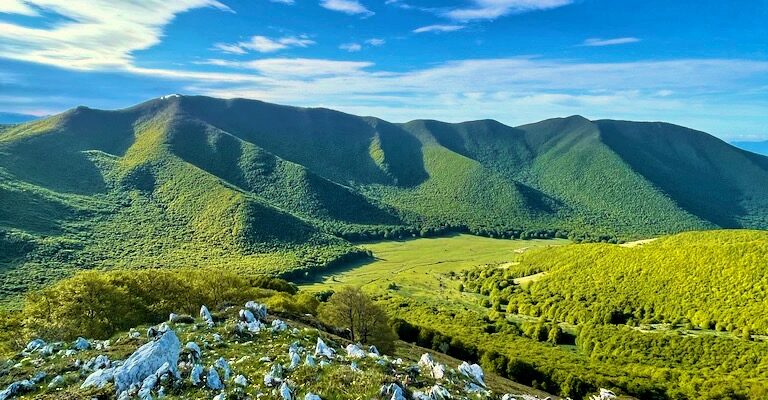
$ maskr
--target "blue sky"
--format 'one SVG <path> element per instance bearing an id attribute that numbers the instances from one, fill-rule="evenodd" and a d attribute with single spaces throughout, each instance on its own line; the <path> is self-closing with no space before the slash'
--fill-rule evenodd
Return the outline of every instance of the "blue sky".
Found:
<path id="1" fill-rule="evenodd" d="M 363 115 L 373 115 L 397 122 L 423 117 L 454 121 L 489 118 L 513 125 L 577 113 L 593 119 L 663 120 L 710 132 L 727 140 L 768 139 L 768 1 L 536 0 L 183 0 L 166 1 L 76 0 L 1 0 L 0 5 L 0 111 L 41 115 L 59 112 L 81 104 L 99 108 L 120 108 L 168 93 L 201 94 L 222 97 L 243 97 L 301 106 L 323 106 Z"/>

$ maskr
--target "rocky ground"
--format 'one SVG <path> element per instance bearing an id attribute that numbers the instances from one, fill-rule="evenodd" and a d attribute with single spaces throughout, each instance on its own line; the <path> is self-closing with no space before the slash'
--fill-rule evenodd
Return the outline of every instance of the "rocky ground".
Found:
<path id="1" fill-rule="evenodd" d="M 204 305 L 199 319 L 171 314 L 168 322 L 118 335 L 107 341 L 80 338 L 70 343 L 47 343 L 39 339 L 30 342 L 26 349 L 11 359 L 0 361 L 0 400 L 15 398 L 26 399 L 213 399 L 217 400 L 250 399 L 314 400 L 347 399 L 423 400 L 462 399 L 540 399 L 529 393 L 497 393 L 488 385 L 482 367 L 464 362 L 447 366 L 428 353 L 418 354 L 411 352 L 407 357 L 399 358 L 380 354 L 376 348 L 349 343 L 340 338 L 296 322 L 282 320 L 268 315 L 263 305 L 250 302 L 241 310 L 231 309 L 217 322 Z M 611 400 L 612 394 L 604 390 L 598 398 Z"/>

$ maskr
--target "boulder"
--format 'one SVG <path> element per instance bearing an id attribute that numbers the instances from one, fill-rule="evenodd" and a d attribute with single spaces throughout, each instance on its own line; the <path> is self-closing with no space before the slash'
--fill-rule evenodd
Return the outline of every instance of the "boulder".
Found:
<path id="1" fill-rule="evenodd" d="M 97 370 L 88 376 L 80 387 L 82 389 L 90 387 L 102 388 L 110 382 L 114 380 L 114 368 L 106 368 Z"/>
<path id="2" fill-rule="evenodd" d="M 29 379 L 22 380 L 11 383 L 8 387 L 0 392 L 0 400 L 5 400 L 10 399 L 18 395 L 35 390 L 37 384 L 41 381 L 46 377 L 46 373 L 42 372 L 38 372 L 35 376 Z"/>
<path id="3" fill-rule="evenodd" d="M 83 370 L 88 371 L 95 371 L 101 369 L 109 368 L 111 366 L 111 362 L 106 355 L 99 355 L 87 361 L 82 367 Z"/>
<path id="4" fill-rule="evenodd" d="M 267 316 L 267 309 L 266 305 L 257 303 L 253 301 L 248 301 L 245 305 L 245 309 L 249 311 L 257 318 L 261 320 L 266 320 Z"/>
<path id="5" fill-rule="evenodd" d="M 64 385 L 65 381 L 65 379 L 60 375 L 56 375 L 51 381 L 48 385 L 48 389 L 53 389 L 58 388 Z"/>
<path id="6" fill-rule="evenodd" d="M 381 387 L 379 392 L 380 396 L 387 398 L 391 400 L 406 400 L 403 390 L 400 386 L 395 383 L 390 383 Z"/>
<path id="7" fill-rule="evenodd" d="M 80 351 L 89 349 L 91 346 L 90 342 L 84 338 L 80 337 L 78 337 L 74 342 L 72 347 L 76 350 Z"/>
<path id="8" fill-rule="evenodd" d="M 321 357 L 321 356 L 329 358 L 333 358 L 335 354 L 335 350 L 326 345 L 322 339 L 318 337 L 316 346 L 314 354 L 317 357 Z"/>
<path id="9" fill-rule="evenodd" d="M 281 320 L 277 319 L 272 321 L 271 328 L 273 332 L 282 332 L 288 329 L 288 327 L 286 323 Z"/>
<path id="10" fill-rule="evenodd" d="M 243 322 L 250 323 L 256 321 L 256 317 L 254 315 L 250 310 L 246 309 L 241 309 L 239 312 L 239 316 L 240 320 L 245 321 Z"/>
<path id="11" fill-rule="evenodd" d="M 214 366 L 211 366 L 208 371 L 208 374 L 206 378 L 206 386 L 213 390 L 221 390 L 224 386 Z"/>
<path id="12" fill-rule="evenodd" d="M 270 370 L 264 377 L 264 384 L 269 387 L 275 386 L 278 383 L 282 382 L 283 378 L 283 368 L 281 364 L 277 363 L 273 364 Z"/>
<path id="13" fill-rule="evenodd" d="M 200 310 L 200 316 L 204 323 L 205 322 L 211 328 L 214 324 L 213 318 L 207 307 L 203 305 Z"/>
<path id="14" fill-rule="evenodd" d="M 311 367 L 315 367 L 317 366 L 315 358 L 311 355 L 307 355 L 304 362 L 304 365 Z"/>
<path id="15" fill-rule="evenodd" d="M 201 383 L 202 376 L 204 372 L 204 368 L 201 364 L 196 364 L 192 369 L 190 375 L 190 380 L 193 386 L 199 386 Z"/>
<path id="16" fill-rule="evenodd" d="M 248 383 L 246 378 L 242 375 L 237 375 L 233 380 L 236 385 L 244 388 L 248 386 Z"/>
<path id="17" fill-rule="evenodd" d="M 367 352 L 361 349 L 358 345 L 350 344 L 346 346 L 347 355 L 348 357 L 353 358 L 364 358 L 367 356 Z"/>
<path id="18" fill-rule="evenodd" d="M 452 397 L 449 391 L 445 388 L 439 385 L 434 385 L 430 390 L 430 398 L 433 400 L 447 400 L 452 398 Z"/>
<path id="19" fill-rule="evenodd" d="M 133 385 L 137 385 L 150 375 L 156 373 L 164 364 L 168 364 L 169 372 L 178 375 L 177 368 L 178 360 L 181 346 L 179 340 L 174 331 L 169 329 L 163 333 L 154 340 L 147 343 L 142 346 L 137 350 L 120 366 L 114 369 L 114 379 L 118 394 L 123 392 Z"/>
<path id="20" fill-rule="evenodd" d="M 599 393 L 598 395 L 594 395 L 590 397 L 590 400 L 609 400 L 616 399 L 617 397 L 612 391 L 602 388 L 599 389 Z"/>
<path id="21" fill-rule="evenodd" d="M 46 346 L 46 342 L 43 340 L 38 338 L 31 341 L 27 344 L 24 350 L 24 352 L 29 353 L 31 353 L 41 349 L 45 346 Z"/>
<path id="22" fill-rule="evenodd" d="M 299 349 L 293 346 L 292 345 L 289 349 L 289 358 L 291 361 L 289 368 L 294 369 L 298 367 L 301 363 L 301 357 L 299 353 Z"/>
<path id="23" fill-rule="evenodd" d="M 377 356 L 375 357 L 381 356 L 381 355 L 376 346 L 372 345 L 370 346 L 369 347 L 369 351 L 368 349 L 369 355 Z"/>
<path id="24" fill-rule="evenodd" d="M 290 388 L 287 384 L 286 382 L 283 382 L 280 387 L 279 390 L 280 395 L 283 400 L 293 400 L 293 396 L 292 392 Z"/>
<path id="25" fill-rule="evenodd" d="M 421 357 L 418 363 L 419 367 L 427 374 L 432 378 L 437 380 L 442 379 L 445 375 L 445 366 L 442 364 L 434 361 L 429 353 L 424 353 Z"/>
<path id="26" fill-rule="evenodd" d="M 317 395 L 310 392 L 311 393 L 307 393 L 304 397 L 304 400 L 322 400 L 320 396 Z"/>
<path id="27" fill-rule="evenodd" d="M 200 360 L 202 356 L 202 352 L 199 346 L 194 342 L 189 342 L 185 344 L 185 349 L 187 349 L 195 362 Z"/>
<path id="28" fill-rule="evenodd" d="M 231 373 L 231 369 L 229 363 L 222 357 L 218 358 L 213 366 L 220 370 L 221 370 L 223 379 L 224 381 L 228 381 L 230 377 Z"/>
<path id="29" fill-rule="evenodd" d="M 469 378 L 475 383 L 482 387 L 486 387 L 484 380 L 484 374 L 482 369 L 479 365 L 475 364 L 468 364 L 467 362 L 463 362 L 459 367 L 459 372 Z"/>

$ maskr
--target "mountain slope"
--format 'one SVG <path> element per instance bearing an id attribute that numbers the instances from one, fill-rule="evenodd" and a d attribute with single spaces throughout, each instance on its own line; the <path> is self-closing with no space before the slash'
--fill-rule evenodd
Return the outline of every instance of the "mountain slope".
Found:
<path id="1" fill-rule="evenodd" d="M 0 296 L 5 297 L 67 275 L 78 268 L 213 265 L 253 272 L 281 272 L 325 265 L 349 254 L 363 254 L 339 236 L 370 238 L 459 230 L 504 237 L 569 236 L 606 240 L 643 237 L 686 230 L 725 227 L 768 228 L 768 158 L 742 151 L 705 134 L 672 125 L 590 120 L 579 117 L 559 118 L 514 128 L 489 120 L 453 124 L 422 120 L 401 124 L 324 109 L 290 107 L 243 99 L 224 100 L 195 96 L 168 96 L 122 110 L 105 111 L 79 107 L 56 116 L 0 129 L 0 249 L 22 242 L 21 250 L 0 255 Z"/>

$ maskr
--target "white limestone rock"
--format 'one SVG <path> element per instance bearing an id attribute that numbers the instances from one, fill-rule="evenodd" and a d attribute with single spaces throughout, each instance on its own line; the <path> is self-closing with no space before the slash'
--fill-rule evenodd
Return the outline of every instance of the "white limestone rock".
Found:
<path id="1" fill-rule="evenodd" d="M 442 364 L 434 361 L 429 353 L 424 353 L 421 357 L 418 363 L 419 367 L 427 374 L 434 379 L 439 380 L 444 378 L 445 374 L 445 366 Z"/>
<path id="2" fill-rule="evenodd" d="M 279 390 L 280 395 L 283 400 L 293 400 L 293 394 L 290 388 L 287 384 L 286 382 L 283 382 Z"/>
<path id="3" fill-rule="evenodd" d="M 203 321 L 210 327 L 214 326 L 214 322 L 211 314 L 208 309 L 205 305 L 202 305 L 200 311 L 200 316 Z"/>
<path id="4" fill-rule="evenodd" d="M 318 337 L 316 346 L 314 354 L 316 357 L 320 357 L 333 358 L 335 354 L 335 350 L 325 344 L 325 343 L 322 339 Z"/>
<path id="5" fill-rule="evenodd" d="M 88 376 L 80 387 L 82 389 L 90 387 L 102 388 L 114 380 L 114 368 L 106 368 L 97 370 Z"/>
<path id="6" fill-rule="evenodd" d="M 447 400 L 452 398 L 452 397 L 449 391 L 445 388 L 439 385 L 434 385 L 430 390 L 430 396 L 432 400 Z"/>
<path id="7" fill-rule="evenodd" d="M 89 341 L 82 337 L 78 337 L 74 342 L 72 347 L 76 350 L 80 351 L 90 349 L 91 345 Z"/>
<path id="8" fill-rule="evenodd" d="M 253 301 L 248 301 L 245 305 L 245 309 L 250 311 L 255 317 L 261 320 L 266 320 L 267 316 L 267 309 L 266 305 L 257 303 Z"/>
<path id="9" fill-rule="evenodd" d="M 210 366 L 206 379 L 206 386 L 213 390 L 221 390 L 224 386 L 214 366 Z"/>
<path id="10" fill-rule="evenodd" d="M 233 381 L 235 384 L 236 385 L 244 388 L 248 386 L 248 382 L 246 378 L 242 375 L 237 375 L 234 379 Z"/>
<path id="11" fill-rule="evenodd" d="M 169 371 L 178 376 L 177 367 L 181 346 L 179 340 L 174 331 L 169 329 L 161 334 L 158 338 L 143 345 L 137 350 L 121 365 L 114 370 L 114 379 L 118 394 L 123 392 L 133 385 L 136 385 L 143 381 L 146 377 L 157 372 L 167 362 Z"/>
<path id="12" fill-rule="evenodd" d="M 468 364 L 467 362 L 463 362 L 459 367 L 459 372 L 472 380 L 477 384 L 482 387 L 486 387 L 484 380 L 484 374 L 482 369 L 479 365 L 475 364 Z"/>
<path id="13" fill-rule="evenodd" d="M 307 393 L 304 397 L 304 400 L 322 400 L 321 397 L 315 394 L 310 392 L 311 393 Z"/>
<path id="14" fill-rule="evenodd" d="M 190 382 L 195 386 L 199 386 L 201 383 L 202 376 L 204 372 L 204 368 L 201 364 L 196 364 L 192 369 L 190 375 Z"/>
<path id="15" fill-rule="evenodd" d="M 214 367 L 220 370 L 221 370 L 223 379 L 224 381 L 228 381 L 230 377 L 231 373 L 231 369 L 229 363 L 222 357 L 221 357 L 215 361 Z"/>
<path id="16" fill-rule="evenodd" d="M 350 344 L 346 346 L 347 356 L 351 358 L 364 358 L 367 356 L 367 352 L 363 350 L 357 345 L 353 344 Z"/>

